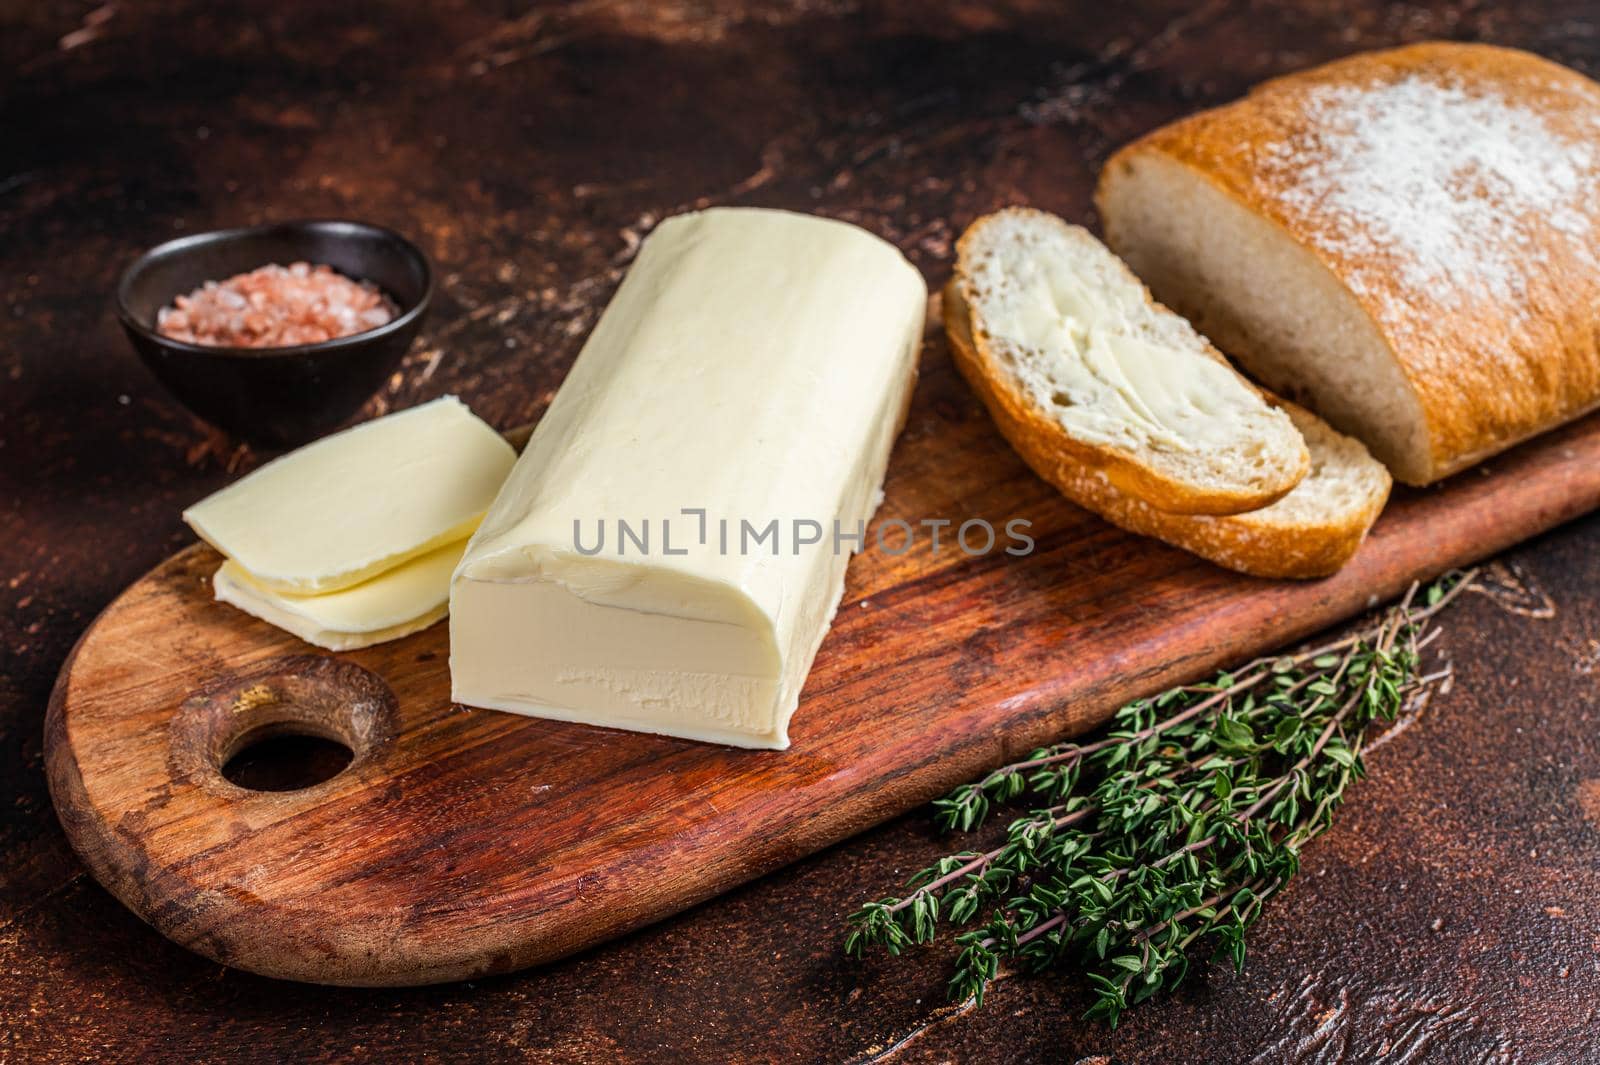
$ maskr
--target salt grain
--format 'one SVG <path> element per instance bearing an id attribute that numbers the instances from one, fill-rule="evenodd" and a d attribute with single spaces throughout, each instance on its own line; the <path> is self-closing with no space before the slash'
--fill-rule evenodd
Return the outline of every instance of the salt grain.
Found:
<path id="1" fill-rule="evenodd" d="M 158 332 L 176 340 L 210 346 L 264 348 L 316 343 L 373 329 L 391 322 L 398 311 L 393 302 L 372 284 L 349 279 L 327 266 L 298 262 L 285 267 L 274 263 L 218 282 L 211 280 L 158 313 Z"/>

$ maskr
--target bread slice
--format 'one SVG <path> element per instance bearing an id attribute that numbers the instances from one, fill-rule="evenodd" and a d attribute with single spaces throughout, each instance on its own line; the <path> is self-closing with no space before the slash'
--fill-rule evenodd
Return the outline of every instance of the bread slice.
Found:
<path id="1" fill-rule="evenodd" d="M 1525 52 L 1480 45 L 1432 43 L 1360 55 L 1262 84 L 1242 100 L 1165 126 L 1117 152 L 1103 169 L 1096 198 L 1109 243 L 1152 289 L 1267 387 L 1307 404 L 1341 430 L 1358 436 L 1403 482 L 1427 484 L 1600 404 L 1600 84 Z"/>
<path id="2" fill-rule="evenodd" d="M 973 372 L 990 386 L 994 402 L 1004 407 L 1008 434 L 1019 451 L 1060 464 L 1063 470 L 1098 470 L 1114 488 L 1158 510 L 1181 514 L 1226 514 L 1258 509 L 1286 495 L 1310 468 L 1307 450 L 1289 417 L 1236 372 L 1187 322 L 1157 303 L 1129 269 L 1087 231 L 1039 210 L 1011 208 L 977 219 L 960 238 L 953 287 L 971 318 Z"/>
<path id="3" fill-rule="evenodd" d="M 1388 500 L 1393 480 L 1386 469 L 1354 438 L 1341 434 L 1308 410 L 1291 404 L 1284 405 L 1309 447 L 1312 467 L 1306 478 L 1281 500 L 1260 510 L 1227 516 L 1191 516 L 1163 513 L 1117 491 L 1100 477 L 1087 473 L 1068 495 L 1122 528 L 1158 539 L 1232 570 L 1261 577 L 1309 579 L 1333 574 L 1353 557 Z"/>
<path id="4" fill-rule="evenodd" d="M 1251 512 L 1225 516 L 1179 515 L 1159 510 L 1118 489 L 1102 471 L 1082 466 L 1039 444 L 1039 438 L 1016 420 L 1001 383 L 988 374 L 972 334 L 970 314 L 954 281 L 944 290 L 944 323 L 954 359 L 1006 436 L 1031 468 L 1077 504 L 1130 531 L 1159 539 L 1230 569 L 1260 577 L 1311 578 L 1333 574 L 1354 555 L 1386 503 L 1392 484 L 1388 471 L 1357 441 L 1337 432 L 1309 411 L 1287 403 L 1284 408 L 1309 448 L 1311 471 L 1292 491 L 1273 504 Z"/>

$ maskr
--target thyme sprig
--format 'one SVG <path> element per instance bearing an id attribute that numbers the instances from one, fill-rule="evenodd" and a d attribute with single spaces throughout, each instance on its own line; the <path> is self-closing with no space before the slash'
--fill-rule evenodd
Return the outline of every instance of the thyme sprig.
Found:
<path id="1" fill-rule="evenodd" d="M 909 878 L 905 895 L 868 903 L 850 917 L 845 950 L 856 957 L 873 947 L 891 954 L 935 940 L 943 926 L 966 929 L 953 937 L 959 949 L 949 987 L 952 999 L 982 1002 L 985 989 L 1008 961 L 1039 969 L 1068 959 L 1086 970 L 1096 998 L 1088 1013 L 1115 1025 L 1125 1010 L 1185 978 L 1191 947 L 1203 940 L 1242 969 L 1246 933 L 1265 903 L 1297 873 L 1302 846 L 1327 828 L 1350 783 L 1365 775 L 1361 756 L 1369 724 L 1393 719 L 1410 698 L 1445 674 L 1421 675 L 1420 654 L 1439 634 L 1429 621 L 1471 583 L 1473 573 L 1457 573 L 1430 586 L 1417 603 L 1418 585 L 1370 624 L 1321 646 L 1251 662 L 1241 669 L 1124 705 L 1102 738 L 1041 748 L 934 803 L 936 821 L 945 831 L 978 831 L 996 807 L 1026 800 L 1035 808 L 1011 822 L 996 847 L 951 853 Z"/>

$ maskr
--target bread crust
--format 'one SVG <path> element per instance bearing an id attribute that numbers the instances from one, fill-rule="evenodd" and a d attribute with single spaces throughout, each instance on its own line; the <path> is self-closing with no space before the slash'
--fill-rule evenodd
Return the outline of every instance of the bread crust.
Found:
<path id="1" fill-rule="evenodd" d="M 1600 406 L 1600 269 L 1587 241 L 1573 239 L 1572 226 L 1532 214 L 1516 219 L 1521 267 L 1513 280 L 1520 295 L 1515 301 L 1462 290 L 1447 282 L 1426 291 L 1403 283 L 1392 262 L 1341 249 L 1329 234 L 1351 220 L 1294 203 L 1289 181 L 1261 161 L 1292 135 L 1316 143 L 1313 95 L 1328 86 L 1362 89 L 1420 76 L 1471 94 L 1487 94 L 1538 115 L 1553 135 L 1578 145 L 1600 143 L 1600 85 L 1566 68 L 1525 52 L 1483 45 L 1428 43 L 1356 56 L 1263 83 L 1240 101 L 1168 124 L 1116 152 L 1103 170 L 1096 196 L 1112 247 L 1123 246 L 1107 189 L 1141 156 L 1160 155 L 1221 191 L 1315 257 L 1340 281 L 1374 324 L 1417 399 L 1428 442 L 1423 468 L 1395 472 L 1412 483 L 1430 483 Z M 1600 237 L 1600 151 L 1574 150 L 1572 164 L 1594 192 L 1580 206 L 1592 236 Z M 1467 191 L 1463 195 L 1482 195 L 1492 210 L 1493 192 Z M 1249 351 L 1235 351 L 1247 364 Z"/>
<path id="2" fill-rule="evenodd" d="M 1268 490 L 1228 492 L 1215 489 L 1201 491 L 1184 482 L 1166 476 L 1123 449 L 1086 443 L 1071 436 L 1054 420 L 1012 389 L 994 388 L 994 402 L 1005 406 L 1007 423 L 1028 443 L 1028 450 L 1040 455 L 1051 454 L 1074 468 L 1096 470 L 1119 491 L 1142 500 L 1157 510 L 1189 515 L 1224 515 L 1256 510 L 1284 497 L 1303 479 L 1310 468 L 1309 454 L 1302 445 L 1297 464 L 1281 471 L 1281 476 Z M 957 242 L 956 271 L 949 284 L 965 307 L 969 294 L 963 265 L 970 245 L 986 221 L 1010 213 L 1038 214 L 1059 225 L 1059 219 L 1028 208 L 1010 207 L 975 220 Z M 965 315 L 975 361 L 985 379 L 998 380 L 1001 372 L 983 327 Z M 1146 302 L 1162 313 L 1172 313 L 1155 301 L 1143 283 L 1121 263 L 1129 284 L 1139 287 Z M 1206 355 L 1237 373 L 1209 341 L 1204 341 Z M 1241 376 L 1240 380 L 1274 407 L 1278 400 Z"/>
<path id="3" fill-rule="evenodd" d="M 1309 579 L 1336 573 L 1357 551 L 1388 500 L 1389 486 L 1365 499 L 1362 506 L 1313 523 L 1282 524 L 1268 519 L 1265 511 L 1227 516 L 1186 515 L 1164 512 L 1117 488 L 1103 469 L 1085 464 L 1035 424 L 1028 405 L 1019 402 L 991 371 L 974 338 L 964 298 L 954 277 L 944 290 L 942 316 L 953 361 L 991 415 L 1001 433 L 1034 472 L 1080 506 L 1125 529 L 1166 542 L 1235 571 L 1259 577 Z"/>

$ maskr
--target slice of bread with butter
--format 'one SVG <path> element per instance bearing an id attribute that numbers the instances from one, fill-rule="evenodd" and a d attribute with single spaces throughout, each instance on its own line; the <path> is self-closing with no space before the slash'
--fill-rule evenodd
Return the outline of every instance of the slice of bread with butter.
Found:
<path id="1" fill-rule="evenodd" d="M 944 294 L 943 318 L 955 363 L 982 400 L 1001 431 L 1030 467 L 1074 502 L 1131 531 L 1167 542 L 1231 569 L 1258 576 L 1309 578 L 1332 574 L 1353 556 L 1384 506 L 1391 487 L 1390 476 L 1359 442 L 1336 432 L 1310 412 L 1286 403 L 1281 410 L 1298 442 L 1309 451 L 1309 473 L 1285 495 L 1261 508 L 1231 515 L 1176 514 L 1161 508 L 1122 488 L 1106 466 L 1081 460 L 1082 449 L 1037 401 L 1026 379 L 986 355 L 973 330 L 973 315 L 962 291 L 970 288 L 963 258 Z M 1071 247 L 1097 262 L 1097 276 L 1120 278 L 1116 297 L 1126 306 L 1146 296 L 1134 279 L 1105 265 L 1116 260 L 1091 235 L 1042 212 L 1012 208 L 1004 212 L 1006 237 L 1016 244 L 1007 262 L 1035 276 L 1051 270 L 1064 273 L 1054 260 L 1062 247 Z M 1104 291 L 1079 290 L 1070 297 L 1079 301 L 1105 297 Z M 1173 328 L 1172 334 L 1205 345 L 1199 336 Z M 1293 461 L 1294 450 L 1279 448 L 1282 459 Z M 993 215 L 973 225 L 993 226 Z M 1063 231 L 1071 233 L 1069 242 L 1057 239 Z M 1200 402 L 1195 409 L 1222 409 Z M 1156 305 L 1150 313 L 1171 316 Z M 1051 257 L 1045 264 L 1033 260 L 1040 255 Z"/>
<path id="2" fill-rule="evenodd" d="M 1159 510 L 1184 514 L 1226 514 L 1258 509 L 1288 494 L 1310 469 L 1308 451 L 1287 414 L 1274 406 L 1184 320 L 1153 301 L 1139 280 L 1089 232 L 1042 211 L 1013 207 L 978 219 L 960 238 L 953 285 L 970 319 L 974 371 L 992 386 L 993 402 L 1002 406 L 1017 448 L 1070 466 L 1100 470 L 1111 485 Z"/>

